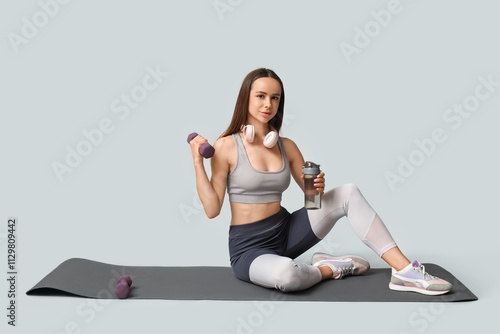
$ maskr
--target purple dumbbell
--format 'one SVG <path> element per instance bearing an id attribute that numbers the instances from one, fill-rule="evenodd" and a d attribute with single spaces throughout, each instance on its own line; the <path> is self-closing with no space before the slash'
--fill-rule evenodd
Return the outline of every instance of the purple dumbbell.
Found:
<path id="1" fill-rule="evenodd" d="M 114 289 L 115 294 L 119 299 L 123 299 L 127 298 L 130 291 L 130 287 L 132 283 L 130 276 L 126 275 L 122 275 L 118 280 L 115 290 Z"/>
<path id="2" fill-rule="evenodd" d="M 214 154 L 215 150 L 214 149 L 210 144 L 206 143 L 205 143 L 201 145 L 199 149 L 199 153 L 205 158 L 207 159 L 211 158 Z M 188 136 L 187 141 L 188 143 L 198 135 L 195 131 Z"/>
<path id="3" fill-rule="evenodd" d="M 124 280 L 125 280 L 130 287 L 132 284 L 132 280 L 130 276 L 128 275 L 123 275 L 119 277 L 117 284 L 121 281 Z"/>

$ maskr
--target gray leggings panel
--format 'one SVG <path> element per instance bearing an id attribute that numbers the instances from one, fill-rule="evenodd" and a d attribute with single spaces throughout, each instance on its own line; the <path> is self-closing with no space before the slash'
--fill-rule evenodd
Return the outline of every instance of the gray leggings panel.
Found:
<path id="1" fill-rule="evenodd" d="M 394 240 L 383 222 L 364 197 L 357 186 L 355 184 L 349 183 L 334 188 L 324 193 L 321 199 L 321 209 L 315 210 L 307 210 L 308 215 L 312 230 L 319 239 L 323 239 L 341 217 L 347 217 L 354 231 L 363 242 L 368 246 L 379 256 L 380 256 L 388 250 L 397 246 Z"/>
<path id="2" fill-rule="evenodd" d="M 251 263 L 249 271 L 251 282 L 269 288 L 275 288 L 285 292 L 304 290 L 321 281 L 321 271 L 316 267 L 302 263 L 297 263 L 290 258 L 273 254 L 265 254 L 259 256 Z"/>

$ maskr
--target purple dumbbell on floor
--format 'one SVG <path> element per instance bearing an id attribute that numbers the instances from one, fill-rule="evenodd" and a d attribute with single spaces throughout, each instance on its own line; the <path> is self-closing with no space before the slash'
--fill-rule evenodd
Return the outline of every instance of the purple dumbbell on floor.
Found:
<path id="1" fill-rule="evenodd" d="M 126 275 L 122 275 L 118 280 L 116 287 L 114 291 L 116 296 L 120 299 L 124 299 L 128 297 L 130 291 L 130 287 L 132 283 L 130 276 Z"/>
<path id="2" fill-rule="evenodd" d="M 205 158 L 207 159 L 211 158 L 214 154 L 215 150 L 214 149 L 210 144 L 206 143 L 205 143 L 201 145 L 199 149 L 199 153 Z M 187 141 L 188 143 L 198 135 L 195 131 L 188 136 Z"/>

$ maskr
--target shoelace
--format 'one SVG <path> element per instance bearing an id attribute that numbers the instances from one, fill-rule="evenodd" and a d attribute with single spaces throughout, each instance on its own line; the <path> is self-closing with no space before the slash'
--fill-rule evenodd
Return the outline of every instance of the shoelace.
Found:
<path id="1" fill-rule="evenodd" d="M 339 279 L 343 277 L 344 275 L 349 274 L 353 275 L 356 268 L 354 265 L 346 265 L 342 266 L 336 266 L 337 270 L 336 272 L 340 273 Z"/>
<path id="2" fill-rule="evenodd" d="M 421 272 L 424 278 L 432 280 L 438 278 L 434 276 L 429 274 L 430 273 L 425 272 L 425 268 L 424 265 L 420 264 L 420 267 L 414 269 L 417 270 L 415 271 Z"/>

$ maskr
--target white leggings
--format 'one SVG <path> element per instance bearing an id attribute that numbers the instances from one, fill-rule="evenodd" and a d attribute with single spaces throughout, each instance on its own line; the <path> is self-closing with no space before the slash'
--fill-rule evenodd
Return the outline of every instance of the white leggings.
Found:
<path id="1" fill-rule="evenodd" d="M 344 184 L 328 191 L 323 194 L 321 200 L 321 209 L 313 210 L 306 210 L 308 214 L 299 219 L 292 220 L 290 224 L 303 224 L 304 228 L 296 227 L 293 233 L 299 230 L 304 234 L 312 232 L 317 239 L 313 242 L 311 237 L 300 240 L 295 236 L 288 234 L 287 239 L 289 244 L 288 249 L 292 248 L 296 249 L 301 242 L 300 252 L 310 248 L 317 242 L 325 237 L 339 219 L 346 216 L 355 232 L 364 243 L 380 256 L 388 250 L 397 246 L 382 220 L 366 200 L 356 185 L 352 184 Z M 321 281 L 321 272 L 317 267 L 307 264 L 294 262 L 292 258 L 298 254 L 285 251 L 281 252 L 272 251 L 268 253 L 259 255 L 251 261 L 248 271 L 250 281 L 261 286 L 279 289 L 283 291 L 296 291 L 305 289 Z M 289 230 L 294 230 L 288 226 Z"/>

